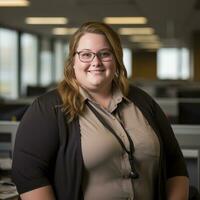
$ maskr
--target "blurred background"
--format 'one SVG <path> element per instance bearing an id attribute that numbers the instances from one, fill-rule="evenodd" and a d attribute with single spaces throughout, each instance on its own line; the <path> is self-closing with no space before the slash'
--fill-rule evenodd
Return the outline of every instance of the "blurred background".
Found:
<path id="1" fill-rule="evenodd" d="M 35 96 L 37 96 L 55 87 L 58 82 L 62 79 L 64 62 L 68 54 L 68 43 L 71 36 L 81 24 L 87 21 L 101 21 L 108 24 L 119 33 L 122 42 L 124 54 L 124 62 L 128 72 L 130 83 L 138 86 L 147 91 L 159 103 L 166 113 L 172 123 L 200 123 L 200 107 L 198 98 L 200 98 L 200 0 L 155 0 L 151 1 L 147 0 L 61 0 L 54 1 L 50 0 L 0 0 L 0 95 L 1 107 L 0 119 L 5 119 L 20 120 L 27 105 L 22 105 L 31 103 Z M 17 107 L 17 114 L 12 114 L 13 107 Z M 193 113 L 188 117 L 188 106 Z M 5 104 L 18 104 L 10 106 L 5 107 Z M 10 109 L 11 114 L 7 112 Z"/>
<path id="2" fill-rule="evenodd" d="M 4 123 L 20 121 L 24 113 L 28 107 L 37 96 L 55 87 L 58 82 L 62 79 L 64 63 L 68 53 L 68 44 L 71 36 L 81 24 L 87 21 L 101 21 L 111 25 L 118 33 L 122 42 L 124 55 L 124 62 L 127 69 L 130 83 L 138 86 L 143 89 L 157 101 L 169 119 L 175 131 L 177 137 L 183 149 L 195 150 L 197 152 L 185 152 L 186 157 L 190 166 L 190 173 L 193 178 L 193 183 L 198 189 L 200 186 L 200 161 L 199 157 L 200 145 L 200 131 L 199 125 L 200 123 L 200 0 L 96 0 L 0 0 L 0 122 Z M 0 141 L 6 142 L 5 134 Z M 0 131 L 5 129 L 0 124 Z M 15 134 L 16 129 L 12 130 Z"/>

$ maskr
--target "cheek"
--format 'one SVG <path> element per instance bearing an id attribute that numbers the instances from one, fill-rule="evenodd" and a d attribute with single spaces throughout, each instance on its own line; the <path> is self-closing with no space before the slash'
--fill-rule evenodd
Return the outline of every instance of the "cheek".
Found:
<path id="1" fill-rule="evenodd" d="M 73 65 L 75 77 L 78 81 L 82 81 L 80 80 L 84 78 L 83 77 L 87 70 L 87 67 L 83 65 L 82 65 L 79 63 L 74 63 L 74 67 Z"/>
<path id="2" fill-rule="evenodd" d="M 78 69 L 77 65 L 74 65 L 73 69 L 74 67 L 74 74 L 76 79 L 78 79 L 78 77 L 80 73 L 79 68 Z"/>
<path id="3" fill-rule="evenodd" d="M 77 77 L 78 73 L 79 74 L 81 67 L 79 62 L 75 59 L 73 67 L 75 76 Z"/>
<path id="4" fill-rule="evenodd" d="M 74 67 L 73 67 L 77 74 L 78 73 L 82 73 L 87 72 L 87 71 L 90 66 L 89 64 L 78 61 L 75 61 L 74 63 Z"/>

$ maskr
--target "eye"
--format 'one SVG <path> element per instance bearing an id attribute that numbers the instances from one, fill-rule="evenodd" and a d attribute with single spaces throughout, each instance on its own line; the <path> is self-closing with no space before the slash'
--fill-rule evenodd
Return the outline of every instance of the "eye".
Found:
<path id="1" fill-rule="evenodd" d="M 90 58 L 94 55 L 90 52 L 82 52 L 81 51 L 80 56 L 85 59 Z"/>
<path id="2" fill-rule="evenodd" d="M 109 51 L 103 51 L 101 52 L 100 53 L 101 57 L 105 58 L 106 57 L 110 57 L 111 56 L 111 52 Z"/>

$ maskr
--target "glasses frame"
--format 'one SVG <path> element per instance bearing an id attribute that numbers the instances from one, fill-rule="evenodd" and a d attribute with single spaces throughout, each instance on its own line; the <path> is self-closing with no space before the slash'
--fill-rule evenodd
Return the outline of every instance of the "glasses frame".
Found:
<path id="1" fill-rule="evenodd" d="M 78 54 L 78 57 L 81 62 L 86 63 L 90 63 L 94 60 L 95 56 L 102 62 L 109 62 L 113 60 L 113 52 L 109 49 L 105 49 L 107 50 L 101 50 L 96 53 L 95 52 L 82 50 L 83 51 L 76 51 L 75 54 Z M 91 53 L 93 54 L 93 58 L 89 61 L 85 61 L 81 60 L 80 56 L 80 52 L 81 54 L 82 52 L 86 52 Z M 109 51 L 110 52 L 112 56 L 110 60 L 105 60 L 107 61 L 102 60 L 101 56 L 100 55 L 101 51 L 102 53 L 104 51 Z"/>

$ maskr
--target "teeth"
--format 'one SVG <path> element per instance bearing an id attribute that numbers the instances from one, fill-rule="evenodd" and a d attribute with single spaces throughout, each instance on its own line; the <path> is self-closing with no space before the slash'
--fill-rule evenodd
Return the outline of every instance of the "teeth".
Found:
<path id="1" fill-rule="evenodd" d="M 105 70 L 103 70 L 89 70 L 89 72 L 101 72 Z"/>

